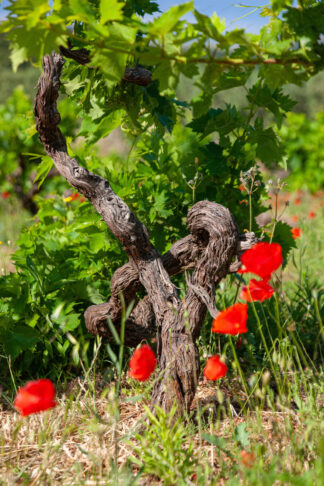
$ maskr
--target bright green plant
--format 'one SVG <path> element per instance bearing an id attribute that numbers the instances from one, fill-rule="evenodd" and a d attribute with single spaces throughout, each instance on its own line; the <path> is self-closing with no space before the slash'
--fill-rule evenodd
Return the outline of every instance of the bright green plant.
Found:
<path id="1" fill-rule="evenodd" d="M 85 359 L 90 340 L 85 335 L 83 320 L 83 310 L 89 303 L 102 303 L 108 291 L 108 282 L 114 269 L 122 263 L 124 256 L 118 244 L 107 232 L 99 217 L 88 203 L 77 201 L 65 202 L 62 196 L 57 196 L 44 200 L 37 196 L 40 207 L 37 217 L 39 221 L 24 232 L 18 242 L 19 248 L 13 258 L 18 271 L 0 279 L 1 294 L 0 311 L 0 341 L 6 355 L 11 356 L 12 361 L 16 360 L 15 369 L 17 375 L 29 373 L 34 374 L 47 370 L 53 378 L 64 368 L 68 367 L 72 356 L 75 367 L 79 365 L 79 354 Z"/>
<path id="2" fill-rule="evenodd" d="M 45 179 L 53 165 L 51 159 L 45 155 L 43 149 L 39 143 L 33 119 L 32 103 L 21 87 L 18 87 L 0 108 L 0 193 L 8 193 L 10 198 L 16 198 L 23 207 L 33 213 L 37 213 L 37 205 L 35 201 L 35 196 L 39 191 L 43 182 L 45 193 L 54 192 L 61 192 L 68 187 L 64 180 L 53 173 L 51 178 Z M 72 138 L 77 125 L 77 121 L 73 104 L 66 98 L 59 106 L 63 117 L 62 130 L 67 131 Z"/>
<path id="3" fill-rule="evenodd" d="M 198 462 L 195 456 L 192 441 L 186 446 L 186 429 L 183 422 L 179 419 L 173 423 L 176 410 L 174 407 L 169 414 L 159 408 L 156 408 L 156 416 L 145 406 L 146 413 L 149 420 L 149 425 L 142 434 L 136 434 L 136 440 L 138 445 L 131 444 L 136 455 L 131 458 L 131 461 L 141 468 L 143 472 L 156 476 L 163 481 L 163 484 L 170 485 L 183 485 L 188 484 L 188 480 L 195 474 Z"/>
<path id="4" fill-rule="evenodd" d="M 312 120 L 302 113 L 289 113 L 286 121 L 279 132 L 284 144 L 287 155 L 287 168 L 291 172 L 287 180 L 289 190 L 295 190 L 300 188 L 314 192 L 321 190 L 324 186 L 324 112 L 318 112 Z"/>

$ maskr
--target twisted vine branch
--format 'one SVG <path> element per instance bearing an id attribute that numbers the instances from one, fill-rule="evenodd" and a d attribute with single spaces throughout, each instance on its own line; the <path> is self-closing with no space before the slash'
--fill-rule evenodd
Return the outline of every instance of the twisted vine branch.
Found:
<path id="1" fill-rule="evenodd" d="M 60 83 L 60 76 L 64 61 L 61 55 L 54 53 L 43 58 L 43 73 L 39 79 L 34 111 L 38 133 L 45 150 L 52 159 L 58 171 L 74 187 L 88 198 L 114 235 L 118 238 L 129 258 L 129 262 L 115 272 L 111 284 L 111 297 L 108 303 L 89 307 L 84 314 L 89 331 L 109 337 L 107 329 L 107 317 L 111 318 L 117 328 L 121 313 L 119 292 L 123 292 L 126 304 L 134 298 L 136 304 L 126 324 L 126 344 L 134 345 L 156 330 L 158 359 L 163 376 L 153 390 L 153 404 L 157 404 L 169 411 L 176 399 L 179 414 L 189 409 L 195 393 L 199 371 L 198 354 L 195 341 L 199 335 L 207 310 L 213 314 L 217 313 L 214 304 L 215 289 L 221 279 L 229 272 L 239 268 L 238 253 L 254 244 L 254 234 L 240 235 L 234 219 L 229 210 L 219 204 L 207 201 L 200 201 L 191 208 L 188 214 L 189 235 L 173 245 L 169 252 L 162 256 L 150 241 L 148 231 L 119 196 L 114 193 L 108 181 L 80 166 L 76 159 L 70 157 L 67 152 L 66 142 L 58 126 L 60 119 L 56 104 Z M 187 269 L 193 270 L 192 276 L 187 278 L 188 290 L 184 301 L 179 298 L 176 287 L 171 283 L 170 276 Z M 142 285 L 148 295 L 139 302 L 136 297 L 136 293 Z"/>

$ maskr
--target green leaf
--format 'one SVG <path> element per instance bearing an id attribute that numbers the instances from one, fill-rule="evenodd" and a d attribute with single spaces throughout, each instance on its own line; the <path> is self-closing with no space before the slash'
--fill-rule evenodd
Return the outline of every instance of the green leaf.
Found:
<path id="1" fill-rule="evenodd" d="M 242 447 L 247 448 L 250 444 L 249 433 L 246 429 L 246 424 L 247 423 L 243 422 L 241 423 L 235 427 L 234 433 L 234 437 L 236 441 L 240 443 Z"/>
<path id="2" fill-rule="evenodd" d="M 15 74 L 16 73 L 18 69 L 18 67 L 28 59 L 26 48 L 24 46 L 20 47 L 16 47 L 15 49 L 14 45 L 11 50 L 10 57 L 12 63 L 12 67 Z"/>
<path id="3" fill-rule="evenodd" d="M 279 163 L 282 158 L 284 154 L 284 149 L 280 144 L 278 139 L 272 128 L 264 130 L 258 127 L 256 131 L 252 135 L 249 139 L 249 142 L 256 144 L 256 154 L 259 159 L 267 165 L 270 166 Z"/>
<path id="4" fill-rule="evenodd" d="M 77 328 L 80 324 L 80 315 L 76 313 L 73 313 L 66 316 L 65 315 L 63 319 L 62 317 L 62 328 L 64 332 L 72 331 Z"/>
<path id="5" fill-rule="evenodd" d="M 9 297 L 14 297 L 18 298 L 21 292 L 21 288 L 19 280 L 19 277 L 17 277 L 17 274 L 10 274 L 4 278 L 0 278 L 0 294 L 2 298 Z"/>
<path id="6" fill-rule="evenodd" d="M 94 143 L 103 138 L 107 136 L 111 131 L 120 126 L 123 114 L 123 110 L 117 110 L 102 119 L 99 123 L 94 121 L 89 118 L 91 117 L 85 117 L 82 122 L 80 129 L 79 136 L 87 136 L 89 143 Z"/>
<path id="7" fill-rule="evenodd" d="M 168 11 L 164 13 L 158 18 L 152 24 L 149 29 L 149 33 L 154 36 L 162 36 L 166 34 L 172 30 L 175 26 L 181 17 L 194 8 L 194 2 L 193 1 L 180 5 L 171 7 Z"/>
<path id="8" fill-rule="evenodd" d="M 34 181 L 35 182 L 39 181 L 38 186 L 39 189 L 41 187 L 49 172 L 53 165 L 53 162 L 51 158 L 47 155 L 40 155 L 41 160 L 42 160 L 40 164 L 38 165 L 36 175 Z"/>
<path id="9" fill-rule="evenodd" d="M 123 16 L 122 10 L 124 6 L 125 5 L 117 0 L 102 0 L 100 1 L 100 5 L 101 23 L 103 24 L 107 22 L 107 21 L 116 20 L 120 20 L 124 17 Z"/>
<path id="10" fill-rule="evenodd" d="M 232 457 L 232 454 L 227 450 L 226 446 L 227 444 L 224 438 L 220 437 L 207 433 L 202 433 L 202 438 L 207 442 L 218 447 L 218 448 L 224 452 L 230 457 Z"/>
<path id="11" fill-rule="evenodd" d="M 271 90 L 267 85 L 261 86 L 259 82 L 249 90 L 247 97 L 250 102 L 254 103 L 258 106 L 266 108 L 274 114 L 278 127 L 280 128 L 286 111 L 290 111 L 296 103 L 295 101 L 291 99 L 288 95 L 284 95 L 281 89 L 277 89 Z"/>
<path id="12" fill-rule="evenodd" d="M 108 89 L 112 88 L 121 81 L 124 75 L 127 59 L 127 55 L 117 52 L 113 52 L 105 49 L 101 49 L 93 56 L 92 60 L 92 64 L 103 72 L 104 78 L 105 83 Z"/>
<path id="13" fill-rule="evenodd" d="M 120 346 L 121 343 L 120 338 L 115 327 L 113 322 L 111 320 L 109 316 L 107 319 L 107 321 L 108 325 L 111 332 L 115 340 L 115 344 L 119 346 Z"/>
<path id="14" fill-rule="evenodd" d="M 218 109 L 211 108 L 206 114 L 198 118 L 193 119 L 187 126 L 193 129 L 194 132 L 201 133 L 203 138 L 217 130 L 220 134 L 224 135 L 230 132 L 235 128 L 241 126 L 243 122 L 242 116 L 238 112 L 236 108 L 228 105 L 226 110 Z"/>
<path id="15" fill-rule="evenodd" d="M 154 193 L 154 202 L 153 206 L 151 206 L 149 214 L 150 221 L 153 222 L 156 218 L 157 214 L 165 218 L 172 214 L 172 211 L 169 209 L 165 209 L 165 206 L 169 197 L 166 195 L 166 191 L 161 191 L 163 192 L 158 192 Z"/>
<path id="16" fill-rule="evenodd" d="M 90 248 L 92 252 L 97 253 L 102 249 L 107 247 L 106 234 L 104 233 L 98 232 L 94 234 L 88 239 L 90 240 L 89 244 L 89 248 Z"/>
<path id="17" fill-rule="evenodd" d="M 202 155 L 209 172 L 212 176 L 221 177 L 226 176 L 228 172 L 227 160 L 223 153 L 223 148 L 219 145 L 211 141 L 209 144 L 201 148 L 200 151 Z"/>
<path id="18" fill-rule="evenodd" d="M 217 71 L 218 76 L 214 76 L 213 83 L 214 88 L 213 91 L 215 93 L 236 87 L 244 85 L 247 81 L 251 73 L 251 69 L 240 70 L 234 69 L 226 71 Z"/>
<path id="19" fill-rule="evenodd" d="M 77 91 L 84 87 L 84 83 L 85 84 L 83 80 L 81 82 L 79 76 L 74 77 L 74 78 L 64 82 L 64 89 L 67 95 L 71 96 Z"/>
<path id="20" fill-rule="evenodd" d="M 106 348 L 110 358 L 112 362 L 116 367 L 118 363 L 118 359 L 115 353 L 109 344 L 107 344 Z"/>
<path id="21" fill-rule="evenodd" d="M 92 285 L 87 285 L 86 289 L 88 298 L 92 304 L 100 304 L 104 302 L 104 299 L 99 290 Z"/>
<path id="22" fill-rule="evenodd" d="M 193 112 L 194 118 L 198 118 L 206 114 L 206 113 L 209 109 L 211 105 L 213 97 L 213 95 L 212 91 L 206 92 L 208 91 L 203 91 L 199 96 L 192 98 L 192 99 Z"/>
<path id="23" fill-rule="evenodd" d="M 215 126 L 217 118 L 222 112 L 224 110 L 211 108 L 205 115 L 193 119 L 186 127 L 192 128 L 193 132 L 204 134 L 202 135 L 206 136 L 214 131 L 215 131 Z"/>
<path id="24" fill-rule="evenodd" d="M 286 223 L 280 221 L 276 223 L 274 234 L 273 237 L 273 242 L 279 243 L 282 247 L 283 261 L 283 268 L 286 266 L 289 252 L 292 248 L 296 248 L 296 243 L 292 235 L 291 230 L 292 228 Z"/>
<path id="25" fill-rule="evenodd" d="M 94 21 L 95 19 L 94 11 L 91 7 L 91 3 L 87 0 L 69 0 L 69 4 L 72 9 L 73 13 L 73 18 L 77 18 L 79 20 L 84 20 L 85 22 Z"/>
<path id="26" fill-rule="evenodd" d="M 215 12 L 211 16 L 207 16 L 202 14 L 195 10 L 194 14 L 197 20 L 196 28 L 205 34 L 209 37 L 217 41 L 221 40 L 222 37 L 221 34 L 225 29 L 225 21 L 220 19 Z"/>
<path id="27" fill-rule="evenodd" d="M 40 339 L 38 332 L 34 329 L 30 327 L 26 326 L 15 326 L 13 330 L 6 330 L 6 333 L 2 332 L 0 337 L 3 342 L 5 349 L 6 353 L 11 356 L 13 361 L 23 350 L 31 349 Z"/>

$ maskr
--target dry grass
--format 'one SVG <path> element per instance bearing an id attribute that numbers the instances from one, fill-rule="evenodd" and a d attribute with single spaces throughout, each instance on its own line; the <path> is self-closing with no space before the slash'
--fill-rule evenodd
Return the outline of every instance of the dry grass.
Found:
<path id="1" fill-rule="evenodd" d="M 130 484 L 129 477 L 138 473 L 138 468 L 130 465 L 128 459 L 133 454 L 129 441 L 135 441 L 134 436 L 145 417 L 143 405 L 147 400 L 131 400 L 138 391 L 131 388 L 128 381 L 123 387 L 120 402 L 120 418 L 116 426 L 113 383 L 110 390 L 95 391 L 81 380 L 77 380 L 68 392 L 59 395 L 57 407 L 53 410 L 23 418 L 13 410 L 0 409 L 0 484 L 10 486 L 21 484 L 32 485 L 85 485 Z M 236 467 L 238 484 L 247 469 L 240 461 L 240 452 L 244 448 L 232 438 L 235 428 L 242 422 L 246 423 L 255 466 L 265 468 L 280 459 L 280 470 L 306 472 L 316 457 L 316 449 L 303 450 L 314 434 L 324 428 L 319 416 L 307 417 L 293 409 L 277 411 L 269 410 L 251 411 L 244 417 L 237 415 L 234 409 L 217 421 L 214 413 L 209 413 L 203 425 L 203 431 L 225 440 L 226 450 L 221 450 L 202 439 L 202 430 L 192 424 L 187 426 L 188 435 L 185 441 L 194 443 L 194 452 L 200 463 L 213 472 L 207 484 L 225 485 Z M 217 386 L 201 382 L 197 394 L 199 405 L 206 411 L 212 412 L 218 407 Z M 139 485 L 152 485 L 165 484 L 157 478 L 143 474 L 135 482 Z M 187 484 L 202 484 L 188 478 Z M 319 410 L 323 408 L 323 398 L 319 398 Z M 113 469 L 114 461 L 118 469 L 118 477 Z M 116 431 L 119 438 L 116 449 Z"/>
<path id="2" fill-rule="evenodd" d="M 18 484 L 20 480 L 28 479 L 28 485 L 46 484 L 106 484 L 111 472 L 111 462 L 115 454 L 115 435 L 114 402 L 109 393 L 105 398 L 98 395 L 94 398 L 79 380 L 80 393 L 78 397 L 72 401 L 71 395 L 63 394 L 58 400 L 57 406 L 53 410 L 23 418 L 17 412 L 2 410 L 0 414 L 1 422 L 1 459 L 0 476 L 5 484 L 11 485 Z M 120 408 L 120 419 L 118 425 L 118 434 L 122 437 L 130 434 L 144 412 L 139 402 L 130 404 L 124 401 Z M 119 442 L 117 461 L 119 467 L 125 463 L 130 453 L 130 447 L 123 442 Z"/>

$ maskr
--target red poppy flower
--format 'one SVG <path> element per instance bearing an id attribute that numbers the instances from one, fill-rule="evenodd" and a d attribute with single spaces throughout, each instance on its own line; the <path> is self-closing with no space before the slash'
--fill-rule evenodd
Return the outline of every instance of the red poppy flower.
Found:
<path id="1" fill-rule="evenodd" d="M 295 239 L 300 238 L 302 230 L 300 228 L 296 227 L 297 228 L 293 228 L 291 229 L 292 237 Z"/>
<path id="2" fill-rule="evenodd" d="M 255 463 L 256 457 L 254 453 L 252 452 L 250 453 L 244 450 L 243 449 L 240 453 L 240 458 L 241 462 L 244 466 L 248 468 L 252 468 L 254 463 Z"/>
<path id="3" fill-rule="evenodd" d="M 3 191 L 1 195 L 3 199 L 6 199 L 10 197 L 10 192 L 7 191 Z"/>
<path id="4" fill-rule="evenodd" d="M 207 360 L 206 365 L 203 371 L 204 376 L 209 380 L 213 380 L 214 381 L 225 376 L 227 372 L 228 368 L 224 362 L 220 360 L 220 356 L 216 355 L 214 356 L 213 356 Z"/>
<path id="5" fill-rule="evenodd" d="M 78 198 L 79 197 L 79 193 L 77 192 L 71 196 L 72 200 L 74 200 Z"/>
<path id="6" fill-rule="evenodd" d="M 314 219 L 316 215 L 317 214 L 313 211 L 310 211 L 308 215 L 309 219 Z"/>
<path id="7" fill-rule="evenodd" d="M 86 200 L 85 197 L 80 197 L 80 203 L 84 202 Z"/>
<path id="8" fill-rule="evenodd" d="M 242 184 L 237 188 L 242 192 L 245 190 L 245 186 Z"/>
<path id="9" fill-rule="evenodd" d="M 240 271 L 240 273 L 246 273 L 248 272 L 253 273 L 259 276 L 264 280 L 269 280 L 272 273 L 279 268 L 283 261 L 281 245 L 277 243 L 258 242 L 252 248 L 244 252 L 241 258 L 241 260 L 243 267 Z"/>
<path id="10" fill-rule="evenodd" d="M 296 215 L 295 215 L 291 216 L 292 223 L 293 222 L 297 222 L 298 220 L 298 216 Z"/>
<path id="11" fill-rule="evenodd" d="M 300 198 L 296 198 L 295 201 L 295 205 L 300 205 L 301 203 L 301 199 Z"/>
<path id="12" fill-rule="evenodd" d="M 235 335 L 247 332 L 246 324 L 248 315 L 247 314 L 247 304 L 237 303 L 221 312 L 217 316 L 213 321 L 212 328 L 212 332 L 226 334 Z"/>
<path id="13" fill-rule="evenodd" d="M 14 402 L 14 407 L 24 416 L 25 416 L 42 411 L 55 407 L 56 403 L 54 400 L 56 392 L 53 383 L 48 379 L 41 379 L 29 382 L 24 386 L 18 389 L 18 392 Z"/>
<path id="14" fill-rule="evenodd" d="M 139 381 L 144 381 L 148 379 L 155 369 L 156 365 L 156 358 L 154 353 L 150 346 L 146 345 L 142 345 L 141 347 L 135 350 L 130 360 L 129 365 L 129 376 Z"/>
<path id="15" fill-rule="evenodd" d="M 261 302 L 272 297 L 274 290 L 268 283 L 262 280 L 258 281 L 255 279 L 251 279 L 248 287 L 244 286 L 241 292 L 241 298 L 248 302 L 255 301 L 259 301 Z"/>

